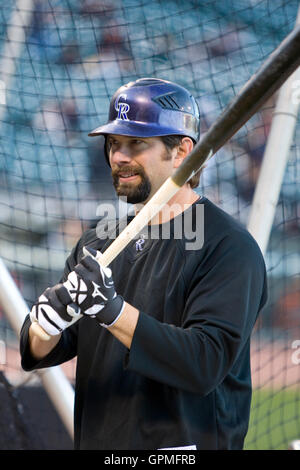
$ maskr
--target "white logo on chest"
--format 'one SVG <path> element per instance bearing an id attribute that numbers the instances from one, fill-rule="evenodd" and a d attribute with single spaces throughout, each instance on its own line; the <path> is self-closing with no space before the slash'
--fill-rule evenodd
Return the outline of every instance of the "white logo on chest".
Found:
<path id="1" fill-rule="evenodd" d="M 143 250 L 145 241 L 144 238 L 141 238 L 137 240 L 136 243 L 136 251 L 141 251 Z"/>

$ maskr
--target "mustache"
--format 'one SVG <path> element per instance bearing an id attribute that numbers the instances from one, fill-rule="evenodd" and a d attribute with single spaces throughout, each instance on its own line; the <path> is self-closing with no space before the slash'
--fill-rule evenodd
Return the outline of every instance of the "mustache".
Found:
<path id="1" fill-rule="evenodd" d="M 117 178 L 123 174 L 128 174 L 132 173 L 132 174 L 144 176 L 145 174 L 144 170 L 141 168 L 135 166 L 129 165 L 123 165 L 125 166 L 114 168 L 112 168 L 112 176 L 113 178 Z"/>

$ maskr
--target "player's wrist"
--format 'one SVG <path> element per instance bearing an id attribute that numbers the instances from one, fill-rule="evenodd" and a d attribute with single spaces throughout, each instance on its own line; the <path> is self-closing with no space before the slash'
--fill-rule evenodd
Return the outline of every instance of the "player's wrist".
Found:
<path id="1" fill-rule="evenodd" d="M 40 338 L 36 333 L 35 329 L 32 327 L 33 323 L 31 323 L 28 332 L 28 339 L 29 349 L 30 353 L 34 360 L 40 360 L 47 356 L 52 349 L 57 345 L 61 338 L 61 332 L 57 335 L 53 336 L 50 335 L 49 339 L 46 341 Z"/>
<path id="2" fill-rule="evenodd" d="M 121 295 L 117 295 L 114 299 L 110 300 L 102 310 L 95 317 L 102 327 L 108 328 L 114 325 L 118 320 L 122 314 L 124 310 L 125 305 L 125 301 Z"/>

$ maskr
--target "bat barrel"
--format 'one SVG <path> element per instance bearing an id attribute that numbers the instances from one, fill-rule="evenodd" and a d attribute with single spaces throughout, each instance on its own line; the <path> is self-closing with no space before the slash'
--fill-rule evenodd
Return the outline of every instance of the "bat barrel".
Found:
<path id="1" fill-rule="evenodd" d="M 257 111 L 273 94 L 297 68 L 300 64 L 300 25 L 298 25 L 282 42 L 268 58 L 260 68 L 244 86 L 230 104 L 214 123 L 173 175 L 172 179 L 178 186 L 182 186 L 190 177 L 202 167 L 206 160 L 216 153 L 218 149 L 224 145 Z"/>

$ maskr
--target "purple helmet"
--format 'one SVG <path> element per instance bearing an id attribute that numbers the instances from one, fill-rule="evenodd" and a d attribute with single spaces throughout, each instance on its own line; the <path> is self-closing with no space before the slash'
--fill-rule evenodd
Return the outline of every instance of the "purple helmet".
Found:
<path id="1" fill-rule="evenodd" d="M 108 122 L 102 126 L 98 127 L 88 134 L 89 136 L 106 135 L 111 134 L 138 137 L 154 137 L 170 135 L 181 135 L 190 137 L 196 143 L 199 139 L 199 111 L 198 106 L 193 96 L 183 87 L 169 81 L 155 78 L 142 78 L 121 87 L 116 91 L 111 100 L 110 105 Z"/>

